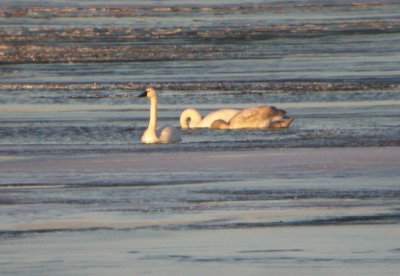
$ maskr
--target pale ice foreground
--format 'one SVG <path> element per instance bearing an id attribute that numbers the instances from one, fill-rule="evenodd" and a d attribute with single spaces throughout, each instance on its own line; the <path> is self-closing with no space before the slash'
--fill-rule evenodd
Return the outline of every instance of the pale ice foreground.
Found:
<path id="1" fill-rule="evenodd" d="M 250 151 L 137 153 L 117 154 L 99 154 L 61 157 L 15 158 L 1 161 L 0 174 L 17 180 L 17 173 L 25 172 L 19 183 L 1 187 L 0 200 L 3 204 L 0 215 L 1 271 L 5 274 L 53 275 L 100 274 L 120 273 L 129 275 L 160 274 L 196 275 L 230 273 L 237 275 L 284 274 L 300 273 L 309 274 L 333 274 L 394 275 L 400 266 L 399 222 L 400 198 L 399 147 L 371 147 L 366 148 L 277 149 Z M 29 174 L 32 184 L 21 183 Z"/>

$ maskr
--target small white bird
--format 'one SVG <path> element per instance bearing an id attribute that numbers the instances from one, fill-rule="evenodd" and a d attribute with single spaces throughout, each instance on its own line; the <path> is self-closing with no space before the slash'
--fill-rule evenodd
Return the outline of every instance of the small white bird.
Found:
<path id="1" fill-rule="evenodd" d="M 185 129 L 190 128 L 209 128 L 214 121 L 219 120 L 223 120 L 229 122 L 233 116 L 237 114 L 241 110 L 235 109 L 221 109 L 211 112 L 202 118 L 201 114 L 197 109 L 189 108 L 184 110 L 181 114 L 180 118 L 180 122 L 181 128 Z"/>
<path id="2" fill-rule="evenodd" d="M 255 129 L 278 128 L 284 128 L 289 126 L 292 122 L 293 118 L 285 116 L 286 111 L 277 108 L 273 106 L 264 105 L 256 107 L 243 109 L 234 116 L 232 117 L 230 121 L 218 120 L 214 121 L 211 125 L 211 128 L 216 129 Z"/>
<path id="3" fill-rule="evenodd" d="M 137 97 L 146 97 L 150 99 L 150 117 L 148 127 L 144 132 L 141 138 L 142 142 L 147 144 L 158 143 L 175 143 L 181 141 L 180 135 L 180 131 L 174 127 L 168 126 L 163 127 L 156 130 L 157 124 L 157 97 L 155 89 L 150 87 L 145 90 L 146 91 Z"/>

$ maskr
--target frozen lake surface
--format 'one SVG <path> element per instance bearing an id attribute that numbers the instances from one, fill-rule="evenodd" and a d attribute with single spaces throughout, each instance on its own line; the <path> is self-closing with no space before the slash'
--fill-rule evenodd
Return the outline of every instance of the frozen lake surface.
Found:
<path id="1" fill-rule="evenodd" d="M 17 1 L 0 2 L 0 275 L 133 275 L 152 274 L 205 275 L 325 274 L 330 275 L 394 275 L 400 270 L 400 204 L 400 50 L 400 4 L 396 1 L 246 1 L 111 1 Z M 216 131 L 206 129 L 182 130 L 182 143 L 167 145 L 145 145 L 139 142 L 148 120 L 148 102 L 137 97 L 147 85 L 154 85 L 159 93 L 159 123 L 179 126 L 179 115 L 184 108 L 195 107 L 203 114 L 219 108 L 241 108 L 270 103 L 286 110 L 295 120 L 288 130 Z"/>
<path id="2" fill-rule="evenodd" d="M 360 148 L 283 149 L 262 150 L 101 154 L 25 158 L 17 157 L 1 162 L 0 172 L 3 177 L 0 190 L 1 211 L 0 216 L 1 269 L 4 274 L 27 274 L 31 275 L 56 274 L 157 274 L 172 273 L 201 275 L 207 272 L 215 275 L 225 272 L 236 274 L 290 274 L 296 271 L 302 274 L 377 274 L 390 275 L 398 271 L 400 258 L 398 240 L 400 181 L 398 147 L 366 147 Z"/>

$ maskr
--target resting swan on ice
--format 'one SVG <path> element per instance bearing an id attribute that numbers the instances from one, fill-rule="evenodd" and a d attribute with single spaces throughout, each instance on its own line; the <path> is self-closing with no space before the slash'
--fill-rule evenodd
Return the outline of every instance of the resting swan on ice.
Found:
<path id="1" fill-rule="evenodd" d="M 191 108 L 185 110 L 181 113 L 180 120 L 180 124 L 181 128 L 185 129 L 190 128 L 209 128 L 213 122 L 220 119 L 229 122 L 233 116 L 237 114 L 241 110 L 235 109 L 222 109 L 214 111 L 208 114 L 203 118 L 198 110 Z"/>
<path id="2" fill-rule="evenodd" d="M 137 97 L 146 97 L 150 99 L 150 117 L 148 127 L 144 132 L 141 138 L 142 142 L 147 144 L 156 143 L 173 143 L 181 141 L 179 130 L 171 126 L 162 127 L 156 130 L 157 122 L 157 98 L 156 91 L 152 88 L 147 88 L 144 93 L 143 93 Z"/>
<path id="3" fill-rule="evenodd" d="M 232 118 L 230 121 L 218 120 L 214 121 L 211 125 L 211 128 L 216 129 L 255 129 L 278 128 L 282 128 L 289 127 L 293 120 L 293 118 L 285 116 L 286 111 L 277 108 L 273 106 L 264 105 L 256 107 L 243 109 L 234 116 Z"/>

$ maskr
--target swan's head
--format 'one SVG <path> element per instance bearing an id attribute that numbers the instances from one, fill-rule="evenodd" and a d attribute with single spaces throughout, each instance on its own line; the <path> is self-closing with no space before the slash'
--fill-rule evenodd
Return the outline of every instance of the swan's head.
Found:
<path id="1" fill-rule="evenodd" d="M 227 129 L 229 128 L 229 124 L 223 120 L 221 119 L 215 121 L 211 124 L 210 128 L 213 129 Z"/>
<path id="2" fill-rule="evenodd" d="M 156 92 L 154 88 L 150 87 L 148 87 L 143 93 L 138 96 L 139 97 L 147 97 L 149 98 L 156 97 Z"/>
<path id="3" fill-rule="evenodd" d="M 180 120 L 181 128 L 182 128 L 186 129 L 190 127 L 191 118 L 189 117 L 185 117 L 187 118 L 181 118 Z"/>

